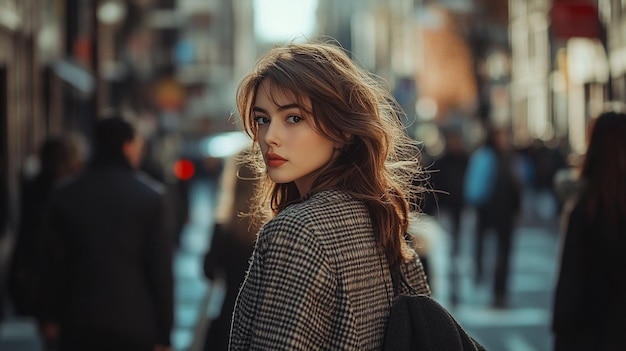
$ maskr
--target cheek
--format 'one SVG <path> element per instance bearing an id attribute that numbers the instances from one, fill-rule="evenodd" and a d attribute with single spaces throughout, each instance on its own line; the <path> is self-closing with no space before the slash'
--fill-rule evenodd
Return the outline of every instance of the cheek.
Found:
<path id="1" fill-rule="evenodd" d="M 266 143 L 262 134 L 257 134 L 257 137 L 256 142 L 260 147 L 263 151 L 267 146 L 267 143 Z"/>

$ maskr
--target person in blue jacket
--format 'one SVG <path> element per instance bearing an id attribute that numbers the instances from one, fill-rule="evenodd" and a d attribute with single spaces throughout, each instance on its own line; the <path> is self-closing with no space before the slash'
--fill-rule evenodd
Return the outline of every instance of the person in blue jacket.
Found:
<path id="1" fill-rule="evenodd" d="M 502 128 L 488 127 L 484 144 L 475 151 L 470 158 L 464 186 L 466 202 L 475 208 L 476 214 L 475 243 L 474 259 L 475 265 L 475 280 L 478 284 L 484 281 L 484 243 L 488 232 L 494 232 L 496 239 L 496 259 L 493 268 L 493 288 L 492 305 L 497 308 L 501 308 L 507 305 L 511 255 L 515 223 L 521 207 L 521 184 L 513 169 L 513 161 L 506 131 Z"/>

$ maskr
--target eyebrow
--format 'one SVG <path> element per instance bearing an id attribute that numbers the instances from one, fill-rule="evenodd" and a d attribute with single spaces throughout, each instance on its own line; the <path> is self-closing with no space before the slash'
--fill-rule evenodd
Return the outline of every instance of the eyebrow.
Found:
<path id="1" fill-rule="evenodd" d="M 281 111 L 296 108 L 300 109 L 300 105 L 296 103 L 292 103 L 283 106 L 279 106 L 277 111 Z M 268 111 L 264 109 L 256 106 L 252 108 L 252 111 L 257 112 L 266 113 L 267 115 Z"/>

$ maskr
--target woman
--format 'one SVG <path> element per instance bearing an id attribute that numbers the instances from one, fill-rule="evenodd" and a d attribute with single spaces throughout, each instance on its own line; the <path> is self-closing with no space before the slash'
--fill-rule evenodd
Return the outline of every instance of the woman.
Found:
<path id="1" fill-rule="evenodd" d="M 244 165 L 238 165 L 235 156 L 226 160 L 220 181 L 220 190 L 216 207 L 210 250 L 204 256 L 203 267 L 205 276 L 212 281 L 224 279 L 226 291 L 219 316 L 210 322 L 204 345 L 204 351 L 222 351 L 228 349 L 229 335 L 232 313 L 240 287 L 245 277 L 249 264 L 249 259 L 254 249 L 254 244 L 259 227 L 250 225 L 249 219 L 241 215 L 248 212 L 250 208 L 250 199 L 253 195 L 256 183 L 250 168 Z"/>
<path id="2" fill-rule="evenodd" d="M 260 231 L 250 267 L 236 303 L 230 338 L 230 350 L 264 349 L 269 350 L 377 350 L 381 348 L 386 321 L 394 294 L 389 268 L 398 268 L 417 293 L 429 294 L 425 273 L 417 255 L 405 239 L 408 223 L 412 181 L 419 169 L 415 145 L 402 129 L 400 112 L 390 93 L 371 75 L 353 63 L 342 49 L 330 43 L 287 44 L 273 49 L 261 58 L 252 72 L 243 79 L 238 88 L 237 105 L 245 131 L 253 138 L 256 147 L 249 157 L 257 161 L 260 183 L 252 215 L 259 221 L 269 220 Z"/>
<path id="3" fill-rule="evenodd" d="M 623 276 L 626 265 L 626 174 L 626 113 L 610 110 L 602 114 L 594 121 L 587 151 L 583 161 L 580 176 L 582 187 L 580 193 L 573 199 L 566 217 L 565 235 L 562 250 L 561 263 L 555 295 L 552 328 L 555 335 L 555 350 L 599 350 L 626 350 L 626 284 Z"/>

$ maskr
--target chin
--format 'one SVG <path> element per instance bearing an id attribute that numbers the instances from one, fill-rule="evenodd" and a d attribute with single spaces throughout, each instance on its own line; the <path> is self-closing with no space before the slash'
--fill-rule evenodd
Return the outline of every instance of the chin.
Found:
<path id="1" fill-rule="evenodd" d="M 271 181 L 272 181 L 275 183 L 284 183 L 285 181 L 285 179 L 279 175 L 274 171 L 268 169 L 267 174 Z"/>
<path id="2" fill-rule="evenodd" d="M 271 176 L 269 177 L 274 183 L 279 184 L 284 184 L 289 183 L 294 181 L 292 179 L 288 179 L 277 177 L 273 177 Z"/>

